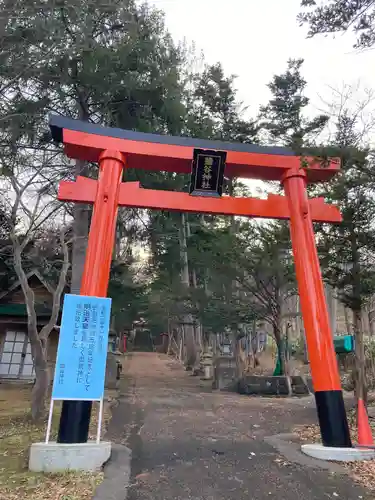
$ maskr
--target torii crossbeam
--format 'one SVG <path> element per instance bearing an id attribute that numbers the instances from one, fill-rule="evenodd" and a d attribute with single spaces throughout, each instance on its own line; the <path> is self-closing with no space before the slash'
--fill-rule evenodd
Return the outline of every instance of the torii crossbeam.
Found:
<path id="1" fill-rule="evenodd" d="M 233 215 L 256 218 L 281 219 L 290 219 L 290 214 L 287 197 L 272 194 L 266 199 L 231 197 L 227 196 L 220 198 L 193 197 L 186 193 L 160 190 L 145 189 L 140 187 L 140 182 L 131 182 L 121 183 L 118 201 L 118 206 L 148 209 L 161 209 L 171 211 L 193 212 L 223 215 Z M 76 182 L 64 181 L 60 182 L 58 194 L 58 200 L 80 203 L 94 204 L 97 196 L 98 185 L 97 181 L 86 177 L 78 176 Z M 325 203 L 322 197 L 309 200 L 308 204 L 312 220 L 318 222 L 340 222 L 342 218 L 340 213 L 336 206 Z"/>
<path id="2" fill-rule="evenodd" d="M 64 181 L 60 183 L 58 196 L 60 200 L 94 205 L 81 291 L 83 295 L 106 296 L 114 241 L 118 206 L 264 218 L 289 219 L 293 252 L 318 414 L 323 443 L 327 446 L 350 447 L 351 443 L 322 279 L 312 225 L 312 221 L 336 223 L 342 221 L 338 208 L 328 204 L 321 198 L 308 200 L 305 184 L 326 181 L 336 174 L 340 166 L 338 159 L 331 159 L 323 165 L 315 158 L 301 158 L 286 148 L 275 148 L 148 134 L 103 127 L 58 116 L 50 116 L 50 126 L 53 139 L 64 144 L 65 153 L 71 158 L 97 162 L 101 166 L 98 181 L 78 176 L 75 182 Z M 123 168 L 129 168 L 186 173 L 191 173 L 193 153 L 196 149 L 219 151 L 226 155 L 225 176 L 279 181 L 283 184 L 286 196 L 269 195 L 267 199 L 193 196 L 186 193 L 145 189 L 136 182 L 122 182 Z M 87 441 L 91 403 L 67 401 L 63 405 L 58 441 L 67 443 Z"/>

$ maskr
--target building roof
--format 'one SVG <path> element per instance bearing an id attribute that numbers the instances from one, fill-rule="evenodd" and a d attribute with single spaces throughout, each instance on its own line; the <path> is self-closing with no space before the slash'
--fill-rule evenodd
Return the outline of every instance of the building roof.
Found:
<path id="1" fill-rule="evenodd" d="M 34 276 L 35 276 L 48 291 L 52 295 L 53 295 L 55 291 L 53 287 L 44 279 L 38 271 L 38 270 L 35 269 L 26 274 L 26 276 L 29 279 Z M 10 293 L 21 287 L 21 281 L 17 280 L 8 288 L 9 289 L 0 293 L 0 300 Z"/>

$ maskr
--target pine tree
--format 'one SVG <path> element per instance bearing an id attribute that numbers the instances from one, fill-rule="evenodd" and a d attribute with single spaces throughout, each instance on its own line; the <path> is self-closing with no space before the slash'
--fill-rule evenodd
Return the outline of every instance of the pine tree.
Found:
<path id="1" fill-rule="evenodd" d="M 307 83 L 302 74 L 303 59 L 289 59 L 286 72 L 274 76 L 268 86 L 272 96 L 268 104 L 260 109 L 260 124 L 263 130 L 264 139 L 269 143 L 289 147 L 297 154 L 303 155 L 307 148 L 315 143 L 316 138 L 327 123 L 328 117 L 321 115 L 311 118 L 307 117 L 306 109 L 309 103 L 309 99 L 305 94 Z M 295 293 L 295 286 L 290 262 L 291 248 L 288 224 L 284 222 L 278 222 L 264 229 L 264 233 L 261 238 L 262 244 L 258 246 L 256 254 L 259 258 L 259 265 L 254 267 L 256 273 L 253 280 L 253 286 L 259 287 L 257 293 L 263 295 L 262 300 L 267 300 L 267 293 L 272 297 L 270 301 L 271 311 L 265 311 L 266 315 L 265 319 L 271 324 L 274 336 L 279 349 L 279 355 L 282 356 L 283 326 L 282 309 L 286 300 L 291 293 Z M 262 276 L 257 275 L 260 266 Z M 262 251 L 264 252 L 264 259 L 260 258 Z M 281 365 L 285 361 L 281 356 Z M 281 190 L 281 186 L 277 186 L 277 190 Z M 266 287 L 263 283 L 268 283 Z"/>
<path id="2" fill-rule="evenodd" d="M 304 114 L 309 103 L 309 98 L 305 96 L 305 91 L 307 83 L 301 74 L 301 70 L 303 63 L 303 59 L 290 59 L 288 62 L 286 72 L 279 75 L 275 75 L 268 86 L 272 94 L 270 101 L 266 106 L 261 107 L 260 113 L 262 121 L 261 125 L 266 132 L 266 137 L 271 144 L 279 144 L 287 147 L 291 147 L 296 153 L 300 153 L 302 149 L 314 141 L 314 139 L 322 130 L 328 121 L 328 117 L 324 115 L 319 115 L 312 119 L 307 118 Z"/>
<path id="3" fill-rule="evenodd" d="M 247 110 L 237 99 L 237 93 L 235 87 L 235 77 L 232 75 L 227 78 L 220 63 L 211 66 L 207 66 L 202 74 L 197 76 L 196 81 L 196 87 L 194 93 L 194 104 L 190 116 L 192 132 L 196 132 L 196 127 L 198 127 L 198 136 L 216 140 L 221 140 L 230 142 L 251 143 L 257 142 L 257 135 L 258 129 L 256 123 L 252 120 L 244 117 Z"/>
<path id="4" fill-rule="evenodd" d="M 318 34 L 322 34 L 352 31 L 357 35 L 357 41 L 355 46 L 358 48 L 367 48 L 372 46 L 375 41 L 375 2 L 372 0 L 326 0 L 323 4 L 319 3 L 315 0 L 301 0 L 301 6 L 305 10 L 297 17 L 301 24 L 307 24 L 309 28 L 308 36 L 312 37 Z"/>

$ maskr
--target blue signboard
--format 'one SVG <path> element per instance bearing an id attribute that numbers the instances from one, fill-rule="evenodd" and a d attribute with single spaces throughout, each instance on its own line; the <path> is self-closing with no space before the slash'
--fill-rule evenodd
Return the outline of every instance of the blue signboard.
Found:
<path id="1" fill-rule="evenodd" d="M 111 299 L 65 294 L 57 356 L 52 396 L 53 399 L 100 400 L 103 396 L 111 307 Z"/>

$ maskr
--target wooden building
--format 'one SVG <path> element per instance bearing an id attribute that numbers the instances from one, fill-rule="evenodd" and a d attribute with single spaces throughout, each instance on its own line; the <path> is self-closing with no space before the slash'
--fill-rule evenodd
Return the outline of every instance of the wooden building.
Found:
<path id="1" fill-rule="evenodd" d="M 19 280 L 6 291 L 0 292 L 0 378 L 13 379 L 33 380 L 35 375 L 31 352 L 31 348 L 27 332 L 27 314 L 25 301 Z M 47 323 L 50 318 L 54 291 L 50 284 L 39 274 L 36 269 L 27 274 L 29 284 L 33 290 L 35 295 L 35 306 L 37 315 L 38 327 L 40 328 Z M 48 341 L 48 356 L 51 367 L 53 369 L 56 357 L 58 338 L 58 330 L 53 330 L 50 335 Z"/>

